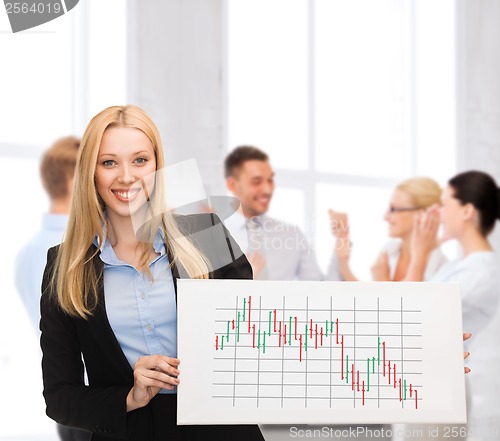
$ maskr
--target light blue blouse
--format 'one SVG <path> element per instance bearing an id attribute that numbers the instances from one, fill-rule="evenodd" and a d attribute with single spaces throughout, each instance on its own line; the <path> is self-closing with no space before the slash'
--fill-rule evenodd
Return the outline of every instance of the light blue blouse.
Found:
<path id="1" fill-rule="evenodd" d="M 119 259 L 107 239 L 101 248 L 100 258 L 104 263 L 104 292 L 107 315 L 112 329 L 126 357 L 132 368 L 141 356 L 160 354 L 172 357 L 177 357 L 177 317 L 175 293 L 172 275 L 164 243 L 163 230 L 158 230 L 153 246 L 158 255 L 149 265 L 153 278 L 152 282 L 147 275 L 138 271 L 135 267 Z M 162 389 L 159 393 L 176 393 L 176 388 L 172 390 Z"/>

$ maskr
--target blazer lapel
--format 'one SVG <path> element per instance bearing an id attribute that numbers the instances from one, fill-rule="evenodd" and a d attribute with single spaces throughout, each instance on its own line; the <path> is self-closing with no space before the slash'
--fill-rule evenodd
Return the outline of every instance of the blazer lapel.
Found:
<path id="1" fill-rule="evenodd" d="M 119 372 L 125 375 L 128 379 L 133 378 L 133 370 L 129 363 L 118 342 L 109 322 L 106 312 L 103 279 L 103 263 L 97 254 L 93 259 L 93 264 L 98 275 L 99 284 L 98 287 L 98 304 L 92 315 L 87 321 L 89 329 L 94 338 L 115 365 Z"/>

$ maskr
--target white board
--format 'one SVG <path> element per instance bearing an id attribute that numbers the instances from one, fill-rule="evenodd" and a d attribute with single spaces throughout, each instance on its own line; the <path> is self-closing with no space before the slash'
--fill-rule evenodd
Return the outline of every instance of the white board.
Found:
<path id="1" fill-rule="evenodd" d="M 178 424 L 309 424 L 396 423 L 414 422 L 427 423 L 466 423 L 466 412 L 460 288 L 456 283 L 258 281 L 250 280 L 180 280 L 178 284 L 178 356 L 181 360 L 178 393 Z"/>

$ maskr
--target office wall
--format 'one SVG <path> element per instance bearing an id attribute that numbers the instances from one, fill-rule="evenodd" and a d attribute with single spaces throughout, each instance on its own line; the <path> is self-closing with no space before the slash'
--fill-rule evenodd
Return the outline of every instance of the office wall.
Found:
<path id="1" fill-rule="evenodd" d="M 222 144 L 223 98 L 221 79 L 223 50 L 222 45 L 222 0 L 187 0 L 181 1 L 129 0 L 128 85 L 129 101 L 141 106 L 150 113 L 159 126 L 163 139 L 167 163 L 171 164 L 196 157 L 207 191 L 213 194 L 225 193 L 220 169 L 224 154 Z"/>
<path id="2" fill-rule="evenodd" d="M 475 0 L 462 2 L 459 16 L 457 22 L 457 35 L 459 40 L 460 60 L 457 74 L 460 78 L 459 95 L 459 144 L 457 148 L 459 170 L 478 169 L 491 173 L 500 184 L 500 25 L 500 3 L 496 0 Z M 500 251 L 500 228 L 497 224 L 496 230 L 493 234 L 492 239 L 495 248 Z"/>

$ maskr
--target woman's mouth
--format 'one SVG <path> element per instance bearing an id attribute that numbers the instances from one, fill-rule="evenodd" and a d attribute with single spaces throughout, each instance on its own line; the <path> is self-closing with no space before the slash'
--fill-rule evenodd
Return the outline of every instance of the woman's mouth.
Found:
<path id="1" fill-rule="evenodd" d="M 129 202 L 133 201 L 136 197 L 140 190 L 139 188 L 131 188 L 129 189 L 122 189 L 112 190 L 113 193 L 118 200 L 124 202 Z"/>

